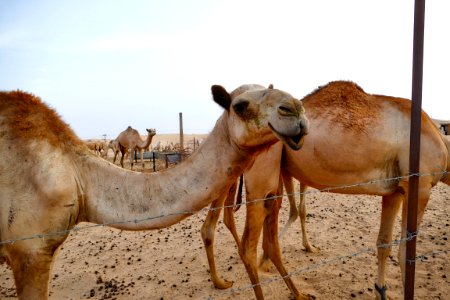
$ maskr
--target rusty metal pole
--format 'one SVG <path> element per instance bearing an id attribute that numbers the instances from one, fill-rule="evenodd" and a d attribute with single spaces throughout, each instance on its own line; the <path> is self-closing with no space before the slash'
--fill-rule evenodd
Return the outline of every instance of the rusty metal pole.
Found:
<path id="1" fill-rule="evenodd" d="M 410 300 L 414 299 L 415 267 L 417 232 L 417 216 L 418 198 L 419 176 L 412 174 L 418 174 L 420 170 L 419 168 L 420 162 L 420 142 L 421 120 L 422 89 L 423 71 L 424 26 L 425 12 L 425 0 L 415 0 L 414 21 L 413 58 L 412 83 L 412 104 L 411 117 L 410 148 L 409 174 L 412 175 L 409 179 L 407 223 L 406 259 L 405 266 L 404 299 Z"/>

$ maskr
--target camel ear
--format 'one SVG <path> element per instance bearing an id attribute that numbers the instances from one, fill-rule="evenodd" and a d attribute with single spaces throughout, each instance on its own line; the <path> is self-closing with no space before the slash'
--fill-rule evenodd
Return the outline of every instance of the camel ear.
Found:
<path id="1" fill-rule="evenodd" d="M 229 111 L 230 106 L 231 104 L 231 97 L 230 95 L 222 86 L 218 85 L 213 85 L 211 88 L 212 93 L 214 101 L 226 110 Z"/>
<path id="2" fill-rule="evenodd" d="M 273 89 L 274 88 L 273 84 L 270 84 L 268 88 L 269 89 Z"/>

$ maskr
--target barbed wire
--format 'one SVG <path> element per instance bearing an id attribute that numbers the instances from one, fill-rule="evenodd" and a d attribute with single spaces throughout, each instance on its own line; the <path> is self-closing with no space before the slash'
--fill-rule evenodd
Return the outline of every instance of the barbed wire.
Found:
<path id="1" fill-rule="evenodd" d="M 323 192 L 329 192 L 362 186 L 380 183 L 380 182 L 397 181 L 403 180 L 415 176 L 421 177 L 426 176 L 432 176 L 441 175 L 448 176 L 449 172 L 443 171 L 444 172 L 421 173 L 415 173 L 408 175 L 382 179 L 378 179 L 357 183 L 333 187 L 329 187 L 322 189 L 316 189 L 303 192 L 295 192 L 291 194 L 275 195 L 275 196 L 247 201 L 237 204 L 225 205 L 218 207 L 210 208 L 206 207 L 196 211 L 183 211 L 138 219 L 117 221 L 80 227 L 76 226 L 70 229 L 47 233 L 42 233 L 25 237 L 0 241 L 0 246 L 6 244 L 13 244 L 17 242 L 35 239 L 43 239 L 59 235 L 66 235 L 71 233 L 94 228 L 131 223 L 138 223 L 166 217 L 185 215 L 192 215 L 204 211 L 215 211 L 227 208 L 233 208 L 237 206 L 241 206 L 259 202 L 272 200 L 291 195 L 295 196 L 305 194 L 311 194 Z M 389 243 L 381 244 L 375 248 L 368 248 L 352 253 L 335 257 L 329 259 L 325 259 L 317 263 L 309 265 L 291 272 L 284 276 L 274 276 L 270 278 L 262 280 L 256 284 L 252 284 L 234 288 L 221 292 L 221 296 L 238 292 L 253 288 L 257 286 L 267 285 L 277 281 L 296 276 L 307 271 L 312 270 L 344 260 L 371 253 L 376 253 L 377 249 L 382 248 L 389 248 L 394 246 L 398 246 L 403 242 L 409 241 L 417 237 L 419 233 L 418 231 L 411 233 L 407 232 L 407 236 L 403 238 L 395 240 Z M 416 256 L 415 260 L 406 261 L 407 263 L 422 262 L 426 261 L 428 257 L 450 252 L 450 248 L 443 250 L 435 250 Z M 211 295 L 207 299 L 215 299 Z"/>
<path id="2" fill-rule="evenodd" d="M 131 220 L 115 221 L 80 227 L 76 226 L 70 229 L 47 233 L 41 233 L 29 236 L 10 239 L 4 241 L 0 241 L 0 246 L 6 244 L 13 244 L 17 242 L 35 239 L 44 239 L 48 237 L 62 235 L 66 235 L 76 231 L 91 229 L 93 228 L 132 223 L 139 223 L 156 219 L 174 216 L 187 215 L 192 215 L 204 211 L 213 211 L 240 206 L 247 205 L 263 201 L 267 201 L 290 195 L 310 194 L 324 192 L 331 192 L 335 190 L 339 190 L 356 187 L 391 181 L 399 181 L 403 179 L 407 179 L 414 176 L 420 177 L 442 175 L 446 176 L 450 173 L 446 171 L 441 172 L 423 173 L 414 173 L 407 175 L 394 177 L 390 178 L 369 180 L 369 181 L 345 185 L 320 189 L 310 190 L 303 193 L 296 193 L 279 195 L 247 201 L 245 201 L 239 204 L 224 205 L 219 207 L 210 208 L 206 207 L 196 211 L 185 211 L 177 212 Z"/>
<path id="3" fill-rule="evenodd" d="M 376 253 L 376 249 L 371 248 L 367 248 L 356 252 L 345 255 L 335 257 L 330 259 L 326 259 L 314 264 L 309 264 L 308 266 L 301 268 L 289 273 L 284 276 L 274 276 L 270 278 L 261 280 L 261 281 L 255 284 L 251 284 L 235 288 L 230 289 L 225 291 L 221 291 L 221 296 L 231 294 L 249 289 L 252 289 L 257 286 L 261 286 L 270 284 L 274 282 L 280 281 L 291 277 L 296 276 L 307 271 L 315 269 L 341 261 L 346 259 L 350 259 L 365 254 Z M 450 248 L 445 250 L 434 250 L 423 254 L 418 256 L 412 261 L 417 261 L 424 262 L 427 258 L 427 256 L 439 254 L 446 253 L 450 252 Z M 400 245 L 402 241 L 410 240 L 410 237 L 401 239 L 394 242 L 390 245 Z M 212 300 L 215 298 L 213 296 L 209 295 L 207 299 Z M 388 244 L 378 245 L 377 248 L 381 247 L 380 246 L 384 247 Z"/>

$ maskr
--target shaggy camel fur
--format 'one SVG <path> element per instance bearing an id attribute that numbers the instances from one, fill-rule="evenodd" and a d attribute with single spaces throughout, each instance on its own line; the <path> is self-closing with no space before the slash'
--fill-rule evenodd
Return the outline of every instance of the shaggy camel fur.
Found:
<path id="1" fill-rule="evenodd" d="M 131 170 L 133 169 L 133 158 L 135 151 L 139 151 L 140 155 L 140 159 L 143 167 L 144 168 L 143 154 L 142 150 L 147 148 L 151 143 L 153 136 L 157 134 L 155 129 L 146 129 L 148 135 L 145 141 L 141 140 L 139 132 L 128 125 L 128 128 L 119 134 L 119 135 L 116 139 L 118 143 L 118 147 L 122 155 L 120 162 L 122 168 L 124 167 L 123 162 L 124 158 L 124 154 L 129 151 L 129 154 Z M 118 152 L 115 152 L 114 161 L 115 163 L 116 156 Z"/>
<path id="2" fill-rule="evenodd" d="M 255 163 L 244 174 L 248 202 L 273 196 L 281 196 L 268 202 L 258 201 L 247 205 L 246 227 L 240 242 L 234 227 L 233 209 L 227 208 L 224 213 L 225 224 L 232 232 L 239 247 L 239 252 L 253 284 L 259 283 L 257 269 L 257 246 L 260 234 L 263 228 L 263 267 L 270 258 L 282 276 L 286 274 L 281 259 L 278 241 L 278 210 L 282 199 L 280 174 L 288 182 L 292 176 L 302 183 L 301 191 L 305 191 L 307 186 L 321 189 L 348 185 L 376 180 L 374 184 L 354 186 L 340 189 L 332 189 L 335 193 L 377 195 L 382 196 L 382 209 L 379 233 L 377 241 L 378 249 L 378 276 L 376 282 L 377 298 L 386 298 L 386 283 L 385 276 L 387 259 L 391 251 L 391 246 L 383 247 L 379 245 L 391 245 L 395 218 L 403 202 L 401 239 L 406 238 L 406 219 L 408 192 L 408 178 L 390 180 L 390 178 L 409 175 L 409 143 L 411 102 L 405 99 L 367 94 L 353 82 L 332 82 L 308 95 L 302 101 L 307 113 L 311 132 L 306 139 L 301 151 L 293 152 L 279 144 L 274 145 L 260 157 L 256 158 Z M 450 144 L 434 125 L 428 115 L 422 112 L 420 172 L 426 175 L 419 179 L 418 224 L 420 224 L 429 199 L 431 188 L 441 181 L 450 185 Z M 212 251 L 208 254 L 212 279 L 216 287 L 226 288 L 232 285 L 218 276 L 215 267 Z M 202 232 L 208 240 L 214 241 L 214 229 L 217 218 L 206 220 Z M 403 277 L 405 266 L 405 243 L 401 243 L 398 254 Z M 262 288 L 257 284 L 254 288 L 258 300 L 263 298 Z M 300 207 L 301 214 L 306 214 L 304 207 Z M 232 203 L 232 195 L 226 204 Z M 260 174 L 271 174 L 264 178 Z"/>
<path id="3" fill-rule="evenodd" d="M 212 86 L 213 99 L 225 109 L 208 138 L 195 153 L 181 164 L 164 172 L 146 174 L 123 169 L 116 166 L 90 152 L 88 148 L 60 118 L 55 111 L 47 107 L 39 98 L 20 91 L 0 92 L 0 211 L 0 261 L 7 261 L 12 269 L 19 299 L 47 299 L 49 278 L 55 254 L 68 235 L 68 231 L 78 223 L 83 221 L 106 225 L 125 230 L 145 230 L 163 228 L 176 223 L 191 215 L 221 195 L 225 195 L 257 153 L 279 140 L 296 150 L 300 148 L 307 130 L 304 110 L 300 102 L 285 92 L 278 90 L 264 90 L 245 93 L 233 100 L 222 86 Z M 18 155 L 24 159 L 20 161 L 16 159 Z"/>

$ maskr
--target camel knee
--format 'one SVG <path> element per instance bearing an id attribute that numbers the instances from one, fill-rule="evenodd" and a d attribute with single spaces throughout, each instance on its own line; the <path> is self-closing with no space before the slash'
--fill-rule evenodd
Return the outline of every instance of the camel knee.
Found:
<path id="1" fill-rule="evenodd" d="M 201 236 L 205 247 L 208 247 L 212 245 L 214 241 L 214 235 L 210 232 L 212 231 L 210 227 L 211 226 L 206 225 L 207 223 L 205 222 L 201 228 Z"/>

